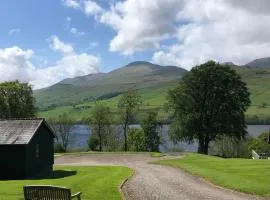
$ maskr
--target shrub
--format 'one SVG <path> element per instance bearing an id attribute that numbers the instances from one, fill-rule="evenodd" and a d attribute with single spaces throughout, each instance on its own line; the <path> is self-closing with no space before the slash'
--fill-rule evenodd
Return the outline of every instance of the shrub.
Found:
<path id="1" fill-rule="evenodd" d="M 146 139 L 145 135 L 142 129 L 135 128 L 131 128 L 128 132 L 128 143 L 129 151 L 137 151 L 135 152 L 141 151 L 145 151 L 147 150 Z"/>
<path id="2" fill-rule="evenodd" d="M 88 146 L 90 150 L 94 151 L 98 151 L 99 141 L 97 137 L 96 139 L 96 137 L 92 135 L 92 137 L 91 135 L 88 141 Z"/>
<path id="3" fill-rule="evenodd" d="M 63 148 L 62 144 L 57 142 L 57 143 L 54 144 L 54 153 L 65 153 L 65 149 Z"/>

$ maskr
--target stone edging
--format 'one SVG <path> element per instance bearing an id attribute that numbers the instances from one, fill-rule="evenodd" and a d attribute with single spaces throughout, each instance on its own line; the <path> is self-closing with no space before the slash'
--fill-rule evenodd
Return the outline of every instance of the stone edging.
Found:
<path id="1" fill-rule="evenodd" d="M 131 168 L 129 169 L 132 169 L 133 172 L 132 172 L 131 176 L 127 177 L 126 179 L 122 181 L 118 189 L 120 193 L 121 197 L 121 200 L 125 200 L 126 199 L 124 193 L 122 189 L 125 183 L 136 175 L 136 171 L 135 170 Z"/>

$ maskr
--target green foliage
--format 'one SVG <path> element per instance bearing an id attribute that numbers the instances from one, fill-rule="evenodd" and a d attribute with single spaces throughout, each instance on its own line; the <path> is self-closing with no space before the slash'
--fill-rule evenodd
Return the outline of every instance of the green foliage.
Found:
<path id="1" fill-rule="evenodd" d="M 257 138 L 251 138 L 253 139 L 249 141 L 248 146 L 250 153 L 253 149 L 254 150 L 258 153 L 270 153 L 270 131 L 268 131 L 263 133 Z"/>
<path id="2" fill-rule="evenodd" d="M 133 151 L 138 152 L 143 151 L 147 151 L 146 140 L 145 134 L 142 129 L 134 128 L 130 128 L 128 132 L 128 145 L 129 151 Z"/>
<path id="3" fill-rule="evenodd" d="M 173 141 L 184 140 L 190 142 L 198 140 L 199 145 L 198 152 L 206 154 L 208 153 L 209 142 L 213 140 L 219 135 L 226 135 L 235 137 L 239 139 L 244 138 L 246 134 L 245 113 L 250 103 L 249 94 L 245 81 L 244 83 L 239 74 L 228 66 L 221 65 L 210 60 L 209 62 L 195 67 L 188 73 L 182 79 L 177 87 L 169 92 L 169 102 L 173 112 L 173 122 L 170 128 L 169 134 Z"/>
<path id="4" fill-rule="evenodd" d="M 212 182 L 220 186 L 236 190 L 243 192 L 265 196 L 270 197 L 269 183 L 270 171 L 270 160 L 263 160 L 241 159 L 226 159 L 218 157 L 202 155 L 200 154 L 187 154 L 184 158 L 180 159 L 162 160 L 157 163 L 162 164 L 180 168 L 197 176 L 201 176 L 207 180 Z"/>
<path id="5" fill-rule="evenodd" d="M 64 166 L 56 166 L 54 170 L 55 177 L 43 179 L 19 180 L 0 181 L 0 199 L 2 200 L 6 199 L 11 200 L 23 200 L 23 186 L 28 185 L 53 185 L 66 187 L 71 188 L 72 194 L 78 192 L 82 192 L 82 199 L 87 200 L 91 199 L 98 200 L 102 200 L 106 199 L 113 200 L 121 200 L 122 197 L 119 191 L 119 187 L 122 182 L 127 178 L 132 175 L 132 170 L 126 167 L 116 166 L 84 166 L 80 167 Z"/>
<path id="6" fill-rule="evenodd" d="M 123 93 L 119 100 L 118 105 L 120 116 L 120 123 L 121 123 L 123 127 L 124 137 L 124 150 L 127 151 L 128 149 L 127 133 L 128 129 L 129 126 L 132 121 L 137 113 L 141 104 L 142 104 L 141 96 L 139 96 L 136 90 L 128 90 L 127 92 Z"/>
<path id="7" fill-rule="evenodd" d="M 157 119 L 157 112 L 149 111 L 147 114 L 142 120 L 141 122 L 141 126 L 145 135 L 146 143 L 146 149 L 149 151 L 154 152 L 158 152 L 159 150 L 159 145 L 161 144 L 160 139 L 160 137 L 158 133 L 158 127 L 159 125 Z"/>
<path id="8" fill-rule="evenodd" d="M 253 141 L 253 138 L 252 137 L 248 137 L 244 140 L 238 140 L 237 138 L 228 136 L 220 136 L 214 141 L 212 141 L 212 143 L 210 145 L 209 151 L 211 155 L 214 155 L 226 158 L 251 158 L 251 151 L 249 148 L 249 144 L 252 139 Z"/>
<path id="9" fill-rule="evenodd" d="M 53 119 L 49 119 L 48 122 L 56 134 L 56 139 L 59 146 L 60 144 L 63 151 L 64 152 L 66 152 L 68 148 L 69 143 L 72 136 L 72 130 L 73 122 L 69 116 L 65 113 L 58 115 L 58 117 Z"/>
<path id="10" fill-rule="evenodd" d="M 101 102 L 96 102 L 96 104 L 92 111 L 91 119 L 90 120 L 92 131 L 92 135 L 89 141 L 93 140 L 98 140 L 99 151 L 103 151 L 102 150 L 103 145 L 106 145 L 107 141 L 107 135 L 109 135 L 111 130 L 112 115 L 110 107 L 109 107 Z"/>
<path id="11" fill-rule="evenodd" d="M 91 135 L 88 141 L 88 146 L 91 151 L 98 151 L 99 143 L 99 139 L 93 135 Z"/>
<path id="12" fill-rule="evenodd" d="M 11 118 L 28 118 L 35 117 L 36 114 L 35 111 L 34 105 L 35 101 L 33 95 L 32 89 L 30 85 L 26 83 L 20 83 L 17 81 L 13 82 L 5 82 L 0 84 L 0 118 L 4 119 Z"/>
<path id="13" fill-rule="evenodd" d="M 54 153 L 64 153 L 65 151 L 65 149 L 64 149 L 62 144 L 58 142 L 57 142 L 55 143 L 54 144 Z"/>

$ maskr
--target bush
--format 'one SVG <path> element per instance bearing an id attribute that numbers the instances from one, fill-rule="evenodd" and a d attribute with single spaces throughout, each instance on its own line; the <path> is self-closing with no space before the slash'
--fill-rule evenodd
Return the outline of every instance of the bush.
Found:
<path id="1" fill-rule="evenodd" d="M 249 143 L 249 151 L 254 150 L 258 153 L 270 153 L 270 132 L 268 131 L 269 132 L 264 132 L 257 138 L 253 138 Z"/>
<path id="2" fill-rule="evenodd" d="M 135 128 L 131 128 L 128 132 L 128 143 L 129 151 L 134 151 L 138 152 L 141 151 L 145 151 L 147 150 L 146 139 L 145 135 L 142 129 Z"/>
<path id="3" fill-rule="evenodd" d="M 65 151 L 61 143 L 55 143 L 54 146 L 54 153 L 65 153 Z"/>
<path id="4" fill-rule="evenodd" d="M 170 152 L 183 152 L 186 150 L 184 148 L 176 147 L 172 147 L 174 148 L 170 148 L 169 151 Z"/>
<path id="5" fill-rule="evenodd" d="M 88 141 L 88 146 L 90 150 L 94 151 L 98 151 L 99 141 L 96 137 L 92 135 Z"/>
<path id="6" fill-rule="evenodd" d="M 234 138 L 227 136 L 222 136 L 210 143 L 209 153 L 212 155 L 218 156 L 226 158 L 232 158 L 236 157 L 241 158 L 250 158 L 251 156 L 251 152 L 248 147 L 249 147 L 249 143 L 253 138 L 248 137 L 246 140 L 238 140 Z"/>

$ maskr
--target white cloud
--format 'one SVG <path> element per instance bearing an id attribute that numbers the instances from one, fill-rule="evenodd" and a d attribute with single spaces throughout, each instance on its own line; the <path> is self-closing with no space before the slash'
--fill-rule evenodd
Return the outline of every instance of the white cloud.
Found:
<path id="1" fill-rule="evenodd" d="M 73 27 L 73 28 L 70 29 L 70 32 L 76 36 L 84 36 L 85 34 L 86 33 L 82 31 L 78 31 L 77 29 Z"/>
<path id="2" fill-rule="evenodd" d="M 59 51 L 63 53 L 63 55 L 54 65 L 43 67 L 45 60 L 38 65 L 34 65 L 31 59 L 34 54 L 34 50 L 24 50 L 16 46 L 9 48 L 4 49 L 0 49 L 0 74 L 6 74 L 0 77 L 0 82 L 6 81 L 19 80 L 25 82 L 29 82 L 37 89 L 49 86 L 69 77 L 71 78 L 73 77 L 85 75 L 98 72 L 99 71 L 100 59 L 93 55 L 84 53 L 78 54 L 74 52 L 73 48 L 69 45 L 59 40 L 59 38 L 55 36 L 52 36 L 50 42 L 53 49 Z"/>
<path id="3" fill-rule="evenodd" d="M 59 51 L 66 54 L 68 53 L 72 53 L 73 52 L 73 48 L 72 45 L 64 43 L 62 41 L 61 42 L 57 36 L 51 36 L 51 38 L 49 40 L 50 44 L 50 48 L 56 51 Z"/>
<path id="4" fill-rule="evenodd" d="M 17 29 L 13 29 L 9 30 L 8 35 L 11 35 L 9 36 L 16 34 L 16 33 L 20 33 L 22 31 L 20 29 L 16 28 Z"/>
<path id="5" fill-rule="evenodd" d="M 212 1 L 208 0 L 202 1 L 197 1 L 193 0 L 188 2 L 184 8 L 178 14 L 178 20 L 189 22 L 184 25 L 177 26 L 178 32 L 176 44 L 172 45 L 167 49 L 163 49 L 155 52 L 152 59 L 154 63 L 171 64 L 178 65 L 189 69 L 195 65 L 211 59 L 221 62 L 231 61 L 237 64 L 245 64 L 251 60 L 262 57 L 266 57 L 269 56 L 270 46 L 270 42 L 268 38 L 270 37 L 270 31 L 264 27 L 270 27 L 270 13 L 266 14 L 257 14 L 259 7 L 255 11 L 248 9 L 251 7 L 243 8 L 242 6 L 231 4 L 226 1 Z M 253 1 L 254 7 L 257 1 Z"/>
<path id="6" fill-rule="evenodd" d="M 105 24 L 113 28 L 117 33 L 115 37 L 111 40 L 110 45 L 110 50 L 114 52 L 118 51 L 126 55 L 130 55 L 137 51 L 141 51 L 146 49 L 159 48 L 160 46 L 159 42 L 172 36 L 176 32 L 175 23 L 176 16 L 179 10 L 185 3 L 181 0 L 170 0 L 166 1 L 156 0 L 149 1 L 141 0 L 128 0 L 126 1 L 118 1 L 115 5 L 111 6 L 110 10 L 103 13 L 99 18 L 100 22 Z"/>
<path id="7" fill-rule="evenodd" d="M 89 46 L 90 48 L 94 48 L 98 46 L 99 44 L 99 43 L 95 41 L 91 41 L 93 42 L 90 42 Z"/>
<path id="8" fill-rule="evenodd" d="M 76 9 L 79 9 L 80 7 L 80 2 L 77 0 L 62 0 L 65 6 Z"/>
<path id="9" fill-rule="evenodd" d="M 247 0 L 243 1 L 229 0 L 155 0 L 148 1 L 144 0 L 134 0 L 116 1 L 107 9 L 101 7 L 97 2 L 85 0 L 81 10 L 88 16 L 93 16 L 97 21 L 110 27 L 115 31 L 115 36 L 111 39 L 109 47 L 110 51 L 117 52 L 126 55 L 131 55 L 138 51 L 155 50 L 151 61 L 161 64 L 173 64 L 189 69 L 195 65 L 211 59 L 222 62 L 231 61 L 237 64 L 244 64 L 253 59 L 261 57 L 269 56 L 270 46 L 270 29 L 266 28 L 270 26 L 270 0 Z M 174 44 L 170 45 L 166 43 L 167 40 L 174 41 Z"/>
<path id="10" fill-rule="evenodd" d="M 94 16 L 103 12 L 103 8 L 102 8 L 94 1 L 89 0 L 85 0 L 84 3 L 84 10 L 85 14 L 90 16 Z"/>
<path id="11" fill-rule="evenodd" d="M 71 17 L 67 16 L 66 19 L 67 22 L 69 23 L 71 21 Z"/>

